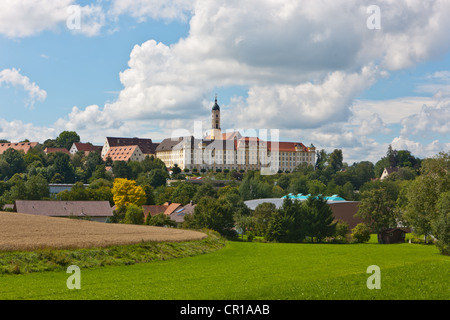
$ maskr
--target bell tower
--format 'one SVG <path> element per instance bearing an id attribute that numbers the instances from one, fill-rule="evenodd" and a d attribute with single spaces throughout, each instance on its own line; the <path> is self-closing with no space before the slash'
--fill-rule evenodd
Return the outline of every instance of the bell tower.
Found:
<path id="1" fill-rule="evenodd" d="M 213 106 L 211 114 L 211 139 L 220 139 L 221 137 L 220 117 L 220 108 L 217 102 L 217 94 L 215 98 L 215 103 Z"/>

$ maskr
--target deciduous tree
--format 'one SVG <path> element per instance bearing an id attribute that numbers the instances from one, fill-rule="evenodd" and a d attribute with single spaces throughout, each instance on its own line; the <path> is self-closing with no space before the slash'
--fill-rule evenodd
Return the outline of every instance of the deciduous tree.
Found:
<path id="1" fill-rule="evenodd" d="M 135 181 L 122 178 L 115 178 L 112 190 L 114 203 L 119 210 L 124 207 L 127 207 L 132 204 L 139 206 L 142 206 L 146 200 L 146 196 L 145 192 L 141 186 L 137 186 Z"/>

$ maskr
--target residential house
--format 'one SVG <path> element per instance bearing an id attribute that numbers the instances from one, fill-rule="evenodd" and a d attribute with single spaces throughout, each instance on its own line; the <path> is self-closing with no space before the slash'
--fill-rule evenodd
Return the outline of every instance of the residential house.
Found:
<path id="1" fill-rule="evenodd" d="M 69 151 L 72 155 L 76 154 L 78 152 L 83 151 L 86 157 L 91 152 L 98 152 L 100 155 L 104 146 L 96 146 L 89 143 L 83 143 L 77 142 L 79 143 L 73 143 L 73 144 Z"/>
<path id="2" fill-rule="evenodd" d="M 79 218 L 88 219 L 99 222 L 107 222 L 108 218 L 113 217 L 113 209 L 108 201 L 62 201 L 30 200 L 16 200 L 14 206 L 14 211 L 19 213 L 32 214 L 46 216 L 58 217 Z"/>
<path id="3" fill-rule="evenodd" d="M 380 178 L 380 180 L 384 180 L 385 179 L 390 175 L 395 172 L 398 172 L 399 168 L 395 167 L 396 168 L 389 167 L 391 168 L 384 168 L 383 172 Z"/>
<path id="4" fill-rule="evenodd" d="M 145 159 L 145 155 L 139 147 L 138 145 L 132 145 L 128 146 L 124 146 L 110 147 L 108 151 L 103 159 L 106 161 L 109 157 L 113 162 L 116 161 L 141 161 Z"/>
<path id="5" fill-rule="evenodd" d="M 132 138 L 108 137 L 107 137 L 101 151 L 101 156 L 104 160 L 110 148 L 115 147 L 119 147 L 132 146 L 137 145 L 141 151 L 145 158 L 146 155 L 152 156 L 156 156 L 156 149 L 159 143 L 155 143 L 150 139 L 136 138 L 138 137 Z"/>
<path id="6" fill-rule="evenodd" d="M 174 211 L 170 214 L 170 219 L 174 221 L 178 227 L 179 226 L 184 222 L 185 215 L 186 216 L 194 213 L 194 210 L 196 206 L 192 201 L 190 203 L 184 206 L 179 207 Z"/>
<path id="7" fill-rule="evenodd" d="M 152 217 L 158 214 L 162 213 L 169 216 L 176 210 L 182 206 L 180 203 L 175 203 L 167 202 L 162 205 L 143 205 L 142 207 L 144 210 L 144 221 L 146 220 L 149 213 Z"/>

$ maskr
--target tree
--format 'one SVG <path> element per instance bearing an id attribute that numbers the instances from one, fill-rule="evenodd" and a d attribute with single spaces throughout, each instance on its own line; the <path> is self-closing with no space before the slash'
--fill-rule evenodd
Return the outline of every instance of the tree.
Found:
<path id="1" fill-rule="evenodd" d="M 24 159 L 24 155 L 22 151 L 18 151 L 12 148 L 8 148 L 1 156 L 1 159 L 5 161 L 8 166 L 7 166 L 3 169 L 2 170 L 3 175 L 9 178 L 11 178 L 14 174 L 18 173 L 22 173 L 25 171 L 26 167 L 26 163 Z"/>
<path id="2" fill-rule="evenodd" d="M 316 238 L 318 242 L 319 242 L 326 237 L 333 236 L 336 231 L 336 222 L 333 222 L 334 219 L 332 210 L 327 201 L 323 196 L 318 196 L 314 197 L 310 196 L 303 204 L 307 211 L 308 220 L 306 231 L 306 235 L 311 237 L 311 243 Z"/>
<path id="3" fill-rule="evenodd" d="M 143 208 L 134 204 L 129 204 L 131 205 L 127 206 L 123 223 L 128 224 L 135 224 L 140 225 L 144 223 L 144 215 Z"/>
<path id="4" fill-rule="evenodd" d="M 365 191 L 361 195 L 361 200 L 356 216 L 362 219 L 375 233 L 385 229 L 396 227 L 398 222 L 398 215 L 395 209 L 395 202 L 387 191 L 387 189 L 381 188 L 377 188 Z"/>
<path id="5" fill-rule="evenodd" d="M 255 230 L 256 234 L 260 236 L 265 236 L 266 233 L 268 228 L 270 219 L 274 212 L 277 210 L 275 204 L 268 202 L 267 202 L 257 205 L 253 213 Z"/>
<path id="6" fill-rule="evenodd" d="M 326 188 L 327 188 L 325 184 L 318 180 L 311 180 L 307 182 L 308 189 L 308 193 L 315 195 L 323 194 L 326 190 Z"/>
<path id="7" fill-rule="evenodd" d="M 104 161 L 103 161 L 99 152 L 91 151 L 93 152 L 89 152 L 88 156 L 86 158 L 85 167 L 87 178 L 89 179 L 93 174 L 99 165 L 104 165 Z"/>
<path id="8" fill-rule="evenodd" d="M 370 227 L 363 223 L 358 223 L 352 230 L 352 237 L 355 241 L 359 243 L 363 243 L 369 241 L 370 239 L 371 232 Z"/>
<path id="9" fill-rule="evenodd" d="M 426 240 L 428 235 L 433 234 L 433 230 L 432 226 L 435 220 L 438 219 L 438 211 L 437 205 L 442 193 L 450 191 L 450 154 L 442 152 L 434 157 L 426 159 L 422 161 L 421 175 L 409 184 L 406 194 L 406 204 L 404 212 L 404 216 L 409 224 L 414 230 L 415 233 L 424 235 Z"/>
<path id="10" fill-rule="evenodd" d="M 177 175 L 177 174 L 181 173 L 181 169 L 179 168 L 177 164 L 176 163 L 172 169 L 172 173 L 173 175 Z"/>
<path id="11" fill-rule="evenodd" d="M 193 201 L 197 203 L 199 202 L 201 198 L 206 197 L 217 198 L 218 196 L 218 194 L 212 184 L 208 183 L 205 183 L 203 184 L 197 188 L 196 192 L 193 198 Z"/>
<path id="12" fill-rule="evenodd" d="M 155 205 L 156 203 L 156 201 L 154 193 L 154 188 L 151 186 L 146 184 L 141 186 L 143 189 L 146 195 L 146 198 L 145 205 Z"/>
<path id="13" fill-rule="evenodd" d="M 204 196 L 196 206 L 193 214 L 185 216 L 185 220 L 184 227 L 199 229 L 206 228 L 214 230 L 225 236 L 235 236 L 236 232 L 234 229 L 235 223 L 234 225 L 233 210 L 231 205 L 227 200 L 222 198 L 216 199 L 205 197 Z"/>
<path id="14" fill-rule="evenodd" d="M 328 165 L 332 168 L 334 173 L 335 173 L 341 170 L 343 166 L 343 154 L 341 149 L 335 149 L 328 157 Z"/>
<path id="15" fill-rule="evenodd" d="M 285 242 L 301 242 L 305 239 L 307 231 L 307 214 L 306 207 L 302 206 L 301 202 L 297 200 L 292 201 L 290 198 L 285 198 L 282 205 L 271 217 L 269 221 L 266 235 L 266 239 L 270 241 Z"/>
<path id="16" fill-rule="evenodd" d="M 80 137 L 76 132 L 72 131 L 62 131 L 56 139 L 57 144 L 60 148 L 64 148 L 68 150 L 72 147 L 73 143 L 77 143 L 80 142 Z"/>
<path id="17" fill-rule="evenodd" d="M 124 207 L 127 207 L 132 204 L 139 206 L 142 206 L 146 200 L 146 196 L 145 192 L 141 186 L 137 186 L 135 181 L 122 178 L 115 178 L 112 190 L 113 196 L 113 200 L 117 208 L 120 209 Z"/>
<path id="18" fill-rule="evenodd" d="M 48 183 L 46 179 L 41 175 L 36 175 L 29 178 L 25 185 L 27 196 L 27 200 L 44 200 L 42 199 L 47 198 L 50 196 L 49 191 Z"/>
<path id="19" fill-rule="evenodd" d="M 446 255 L 450 255 L 450 191 L 441 194 L 437 202 L 436 206 L 437 214 L 436 218 L 432 223 L 432 229 L 433 233 L 437 240 L 436 244 L 441 253 Z"/>
<path id="20" fill-rule="evenodd" d="M 145 223 L 146 225 L 155 226 L 159 226 L 161 227 L 166 226 L 171 227 L 175 227 L 176 225 L 175 221 L 174 221 L 167 215 L 163 213 L 161 213 L 154 216 L 148 215 Z"/>
<path id="21" fill-rule="evenodd" d="M 321 170 L 325 168 L 328 159 L 328 155 L 324 149 L 321 150 L 316 152 L 316 169 Z"/>
<path id="22" fill-rule="evenodd" d="M 75 180 L 75 171 L 72 165 L 70 157 L 68 154 L 60 152 L 54 153 L 53 166 L 55 173 L 59 173 L 62 177 L 63 181 L 66 183 L 73 183 Z"/>
<path id="23" fill-rule="evenodd" d="M 131 176 L 131 169 L 125 161 L 114 161 L 113 163 L 112 170 L 115 178 L 122 178 L 129 179 Z"/>
<path id="24" fill-rule="evenodd" d="M 150 185 L 155 188 L 166 185 L 166 181 L 169 177 L 167 171 L 160 168 L 155 168 L 157 169 L 152 169 L 148 175 Z"/>
<path id="25" fill-rule="evenodd" d="M 181 203 L 182 205 L 186 205 L 191 200 L 192 200 L 196 192 L 195 188 L 191 183 L 187 182 L 182 182 L 184 183 L 181 183 L 177 186 L 172 194 L 171 200 L 175 203 Z"/>

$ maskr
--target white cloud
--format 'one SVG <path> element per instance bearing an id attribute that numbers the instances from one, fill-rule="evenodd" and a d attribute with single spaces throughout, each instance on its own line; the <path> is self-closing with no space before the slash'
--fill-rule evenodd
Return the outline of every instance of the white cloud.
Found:
<path id="1" fill-rule="evenodd" d="M 357 134 L 365 136 L 375 134 L 381 134 L 379 133 L 387 134 L 391 132 L 391 130 L 387 128 L 380 116 L 376 113 L 374 113 L 371 118 L 372 119 L 362 119 L 361 123 L 359 126 L 356 131 Z"/>
<path id="2" fill-rule="evenodd" d="M 450 149 L 450 143 L 446 142 L 441 142 L 438 140 L 434 140 L 429 143 L 424 143 L 412 140 L 407 137 L 401 135 L 401 136 L 394 138 L 391 144 L 393 149 L 400 150 L 409 150 L 414 155 L 421 158 L 431 157 L 437 154 L 442 151 L 448 152 Z"/>
<path id="3" fill-rule="evenodd" d="M 58 133 L 55 132 L 55 129 L 46 127 L 42 127 L 36 126 L 31 123 L 24 123 L 19 120 L 15 120 L 10 122 L 0 117 L 0 139 L 5 139 L 14 142 L 22 141 L 28 139 L 33 142 L 42 142 L 50 138 L 56 137 Z"/>
<path id="4" fill-rule="evenodd" d="M 8 85 L 19 86 L 23 88 L 27 92 L 29 96 L 27 103 L 32 109 L 36 100 L 41 101 L 41 102 L 45 100 L 47 96 L 47 91 L 43 90 L 35 83 L 30 81 L 28 77 L 21 74 L 19 70 L 14 68 L 10 69 L 5 69 L 0 72 L 0 86 L 4 84 Z"/>
<path id="5" fill-rule="evenodd" d="M 420 111 L 403 119 L 402 122 L 403 127 L 401 131 L 401 135 L 421 135 L 422 137 L 426 137 L 435 134 L 443 135 L 444 136 L 450 133 L 450 99 L 445 99 L 432 106 L 424 105 Z"/>
<path id="6" fill-rule="evenodd" d="M 140 21 L 144 21 L 148 18 L 156 19 L 177 20 L 187 20 L 189 15 L 192 10 L 195 1 L 191 0 L 113 0 L 111 11 L 112 14 L 116 15 L 129 14 Z"/>
<path id="7" fill-rule="evenodd" d="M 71 19 L 74 12 L 71 8 L 77 8 L 81 22 L 80 28 L 73 29 L 75 33 L 81 33 L 90 36 L 97 35 L 105 22 L 102 7 L 97 5 L 92 5 L 80 6 L 73 0 L 2 0 L 0 3 L 0 33 L 9 38 L 21 38 L 35 35 L 45 30 L 58 30 L 62 27 L 67 28 L 66 22 Z"/>

